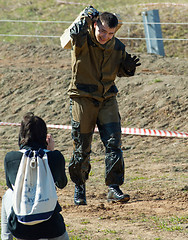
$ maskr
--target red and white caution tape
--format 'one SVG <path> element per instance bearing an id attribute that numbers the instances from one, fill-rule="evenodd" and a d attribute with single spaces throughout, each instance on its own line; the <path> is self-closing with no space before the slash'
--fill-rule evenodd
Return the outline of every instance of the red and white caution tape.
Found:
<path id="1" fill-rule="evenodd" d="M 4 122 L 0 122 L 0 126 L 20 126 L 20 123 L 12 123 Z"/>
<path id="2" fill-rule="evenodd" d="M 152 136 L 169 137 L 175 137 L 184 138 L 188 138 L 188 133 L 184 132 L 171 131 L 163 130 L 157 130 L 147 129 L 131 128 L 122 128 L 122 134 L 130 134 L 135 135 Z"/>
<path id="3" fill-rule="evenodd" d="M 163 130 L 156 130 L 148 129 L 130 128 L 122 128 L 122 134 L 128 135 L 134 135 L 151 136 L 168 137 L 169 137 L 188 138 L 188 133 L 184 132 L 171 131 Z M 48 128 L 61 129 L 66 129 L 71 130 L 72 128 L 71 126 L 63 125 L 46 124 Z M 0 126 L 20 126 L 20 123 L 16 123 L 0 122 Z M 99 129 L 95 128 L 95 132 L 98 132 L 98 130 Z"/>

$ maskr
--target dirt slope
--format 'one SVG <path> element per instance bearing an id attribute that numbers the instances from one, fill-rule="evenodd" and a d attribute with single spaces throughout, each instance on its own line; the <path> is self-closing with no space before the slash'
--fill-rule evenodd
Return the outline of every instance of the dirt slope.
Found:
<path id="1" fill-rule="evenodd" d="M 98 134 L 94 134 L 91 159 L 92 169 L 87 185 L 87 196 L 88 206 L 74 206 L 73 201 L 74 186 L 70 180 L 64 191 L 59 191 L 59 198 L 63 209 L 63 213 L 69 234 L 74 239 L 170 239 L 186 239 L 188 233 L 187 229 L 188 203 L 187 191 L 188 187 L 188 180 L 187 176 L 188 168 L 187 139 L 174 138 L 135 136 L 134 135 L 122 136 L 122 147 L 124 154 L 126 169 L 125 184 L 121 187 L 131 195 L 130 203 L 121 205 L 109 204 L 105 201 L 107 190 L 104 184 L 104 149 L 100 141 Z M 2 43 L 0 47 L 0 122 L 19 122 L 23 114 L 27 111 L 31 111 L 44 118 L 47 124 L 57 124 L 70 125 L 69 108 L 69 99 L 67 95 L 67 90 L 71 77 L 70 51 L 63 50 L 59 47 L 24 45 L 17 45 Z M 122 120 L 122 127 L 128 127 L 145 128 L 188 132 L 188 63 L 187 59 L 159 57 L 155 55 L 141 54 L 140 59 L 142 64 L 133 78 L 117 78 L 116 82 L 119 90 L 118 96 L 119 108 Z M 5 184 L 3 164 L 4 155 L 8 151 L 17 148 L 18 127 L 0 126 L 0 164 L 1 168 L 0 175 L 0 197 L 5 192 Z M 70 130 L 49 129 L 55 139 L 57 148 L 62 151 L 67 161 L 67 167 L 72 151 L 72 145 Z"/>

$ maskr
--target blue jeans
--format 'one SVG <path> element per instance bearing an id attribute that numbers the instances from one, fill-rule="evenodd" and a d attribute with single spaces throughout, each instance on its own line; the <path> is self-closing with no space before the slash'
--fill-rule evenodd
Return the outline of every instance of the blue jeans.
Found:
<path id="1" fill-rule="evenodd" d="M 5 193 L 2 198 L 1 218 L 1 240 L 13 240 L 13 237 L 11 233 L 8 228 L 8 218 L 11 212 L 11 208 L 13 204 L 12 203 L 13 196 L 13 191 L 10 189 L 8 189 Z M 68 234 L 66 231 L 64 234 L 58 237 L 54 238 L 50 238 L 40 239 L 41 240 L 69 240 Z M 28 240 L 26 239 L 19 239 L 22 240 Z M 31 239 L 34 240 L 40 240 L 38 239 Z"/>
<path id="2" fill-rule="evenodd" d="M 11 233 L 8 228 L 8 218 L 11 212 L 12 202 L 12 197 L 13 191 L 10 189 L 8 189 L 5 193 L 2 198 L 2 202 L 1 215 L 1 240 L 13 240 L 13 237 Z"/>

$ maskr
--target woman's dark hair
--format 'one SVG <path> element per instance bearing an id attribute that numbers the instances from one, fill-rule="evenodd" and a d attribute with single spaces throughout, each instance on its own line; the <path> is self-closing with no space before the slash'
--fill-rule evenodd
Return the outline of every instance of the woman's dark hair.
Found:
<path id="1" fill-rule="evenodd" d="M 47 128 L 46 124 L 43 119 L 39 118 L 41 117 L 36 116 L 31 112 L 27 112 L 23 117 L 21 124 L 19 136 L 19 146 L 30 145 L 34 144 L 32 143 L 38 144 L 43 146 L 47 146 L 46 138 L 47 134 Z"/>
<path id="2" fill-rule="evenodd" d="M 105 22 L 108 26 L 109 28 L 113 28 L 117 27 L 118 23 L 118 19 L 117 18 L 114 14 L 108 12 L 104 12 L 100 15 L 99 16 L 99 20 L 97 21 L 101 22 Z"/>

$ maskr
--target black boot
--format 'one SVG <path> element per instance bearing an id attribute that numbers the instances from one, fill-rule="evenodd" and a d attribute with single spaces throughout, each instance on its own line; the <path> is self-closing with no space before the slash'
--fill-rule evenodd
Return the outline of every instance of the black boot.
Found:
<path id="1" fill-rule="evenodd" d="M 118 185 L 112 185 L 110 186 L 109 186 L 107 199 L 109 203 L 110 202 L 128 202 L 130 200 L 130 196 L 127 194 L 123 194 L 123 193 L 120 189 Z"/>
<path id="2" fill-rule="evenodd" d="M 86 198 L 85 188 L 85 184 L 81 185 L 75 185 L 74 201 L 75 205 L 87 205 Z"/>

